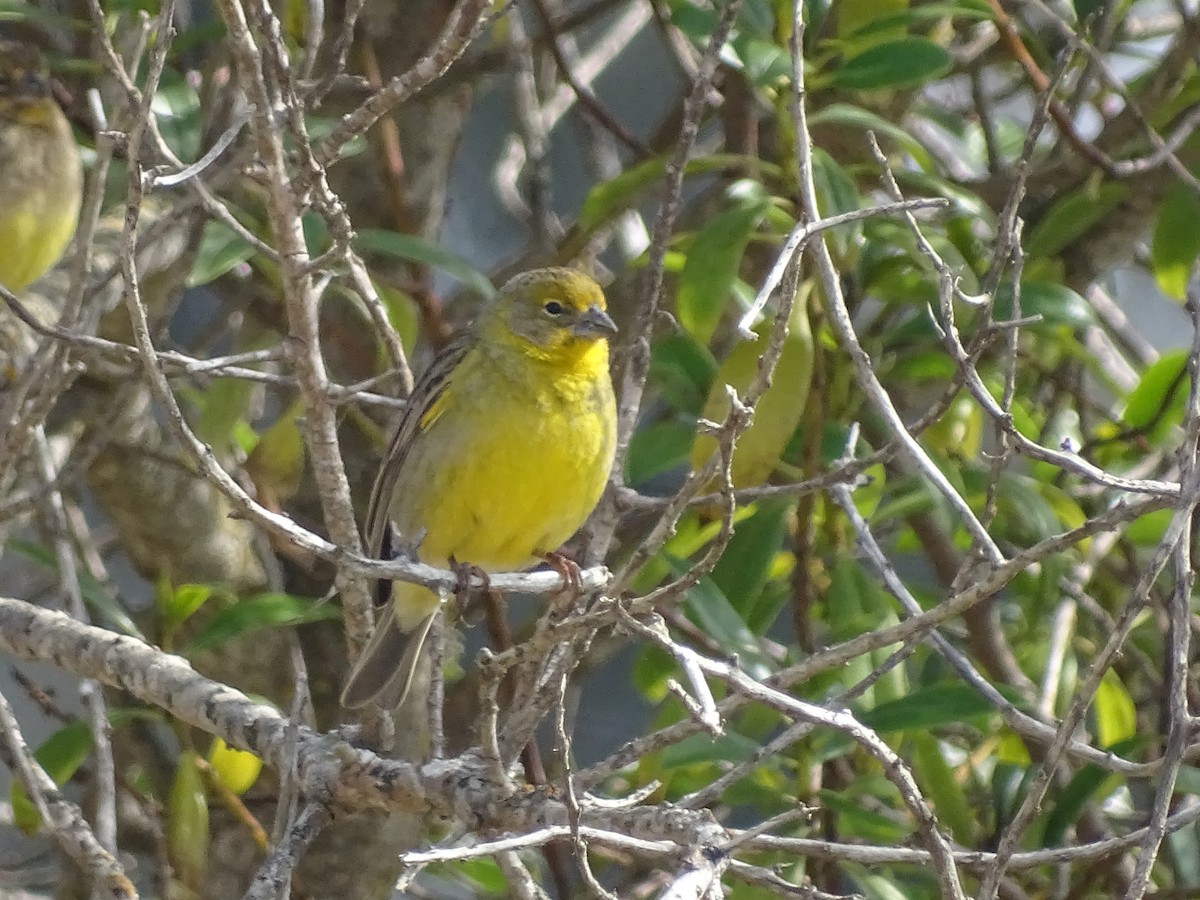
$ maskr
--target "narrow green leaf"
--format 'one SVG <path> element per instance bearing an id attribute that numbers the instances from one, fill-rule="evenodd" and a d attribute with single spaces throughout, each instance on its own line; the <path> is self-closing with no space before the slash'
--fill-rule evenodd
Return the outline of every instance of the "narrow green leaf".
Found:
<path id="1" fill-rule="evenodd" d="M 916 138 L 903 128 L 876 113 L 849 103 L 834 103 L 815 111 L 809 118 L 810 126 L 837 126 L 854 128 L 863 132 L 874 132 L 877 136 L 891 138 L 923 168 L 933 168 L 929 152 Z M 821 212 L 828 214 L 827 209 Z"/>
<path id="2" fill-rule="evenodd" d="M 93 745 L 92 732 L 87 724 L 81 721 L 70 721 L 47 738 L 34 752 L 34 758 L 59 788 L 64 785 L 73 777 L 92 751 Z M 10 793 L 14 823 L 28 834 L 35 833 L 40 823 L 40 817 L 21 784 L 14 778 Z M 115 728 L 134 720 L 161 721 L 161 715 L 154 711 L 142 709 L 117 709 L 108 710 L 108 722 Z"/>
<path id="3" fill-rule="evenodd" d="M 767 582 L 772 561 L 781 548 L 787 529 L 787 517 L 795 502 L 790 497 L 757 502 L 754 514 L 740 523 L 723 554 L 711 574 L 714 583 L 730 601 L 743 619 L 749 619 Z"/>
<path id="4" fill-rule="evenodd" d="M 765 216 L 771 202 L 760 184 L 743 181 L 733 187 L 740 190 L 735 206 L 713 218 L 696 236 L 690 247 L 679 281 L 676 309 L 680 323 L 700 344 L 707 344 L 719 322 L 732 290 L 745 249 L 751 235 Z"/>
<path id="5" fill-rule="evenodd" d="M 677 410 L 694 415 L 699 414 L 718 367 L 709 349 L 687 334 L 680 332 L 655 341 L 651 352 L 650 379 L 660 390 L 667 401 Z"/>
<path id="6" fill-rule="evenodd" d="M 93 742 L 91 731 L 84 722 L 75 721 L 68 723 L 53 734 L 34 752 L 34 758 L 57 785 L 62 786 L 73 777 L 92 750 Z M 21 784 L 14 778 L 11 788 L 11 799 L 14 823 L 27 834 L 35 834 L 40 824 L 40 817 Z"/>
<path id="7" fill-rule="evenodd" d="M 447 273 L 486 299 L 493 297 L 496 292 L 489 279 L 480 271 L 460 256 L 422 237 L 385 230 L 368 228 L 358 232 L 354 242 L 355 248 L 364 253 L 376 253 L 430 266 Z"/>
<path id="8" fill-rule="evenodd" d="M 972 687 L 959 683 L 943 683 L 918 690 L 902 698 L 881 704 L 858 715 L 860 722 L 882 733 L 905 730 L 919 730 L 986 717 L 994 713 L 993 709 Z"/>
<path id="9" fill-rule="evenodd" d="M 1186 369 L 1187 365 L 1187 352 L 1182 350 L 1165 353 L 1144 371 L 1138 383 L 1127 397 L 1122 419 L 1130 428 L 1142 431 L 1149 430 L 1149 437 L 1153 440 L 1161 436 L 1169 428 L 1182 419 L 1182 405 L 1187 385 Z"/>
<path id="10" fill-rule="evenodd" d="M 728 732 L 716 739 L 704 734 L 693 735 L 666 748 L 662 754 L 662 762 L 665 768 L 674 768 L 708 762 L 742 762 L 753 757 L 762 747 L 759 743 L 735 732 Z"/>
<path id="11" fill-rule="evenodd" d="M 169 626 L 176 626 L 184 622 L 200 608 L 214 593 L 214 586 L 202 584 L 186 584 L 175 587 L 164 585 L 158 593 L 158 603 L 161 612 Z"/>
<path id="12" fill-rule="evenodd" d="M 216 220 L 210 220 L 206 223 L 198 253 L 186 283 L 189 288 L 208 284 L 247 260 L 255 253 L 254 248 L 228 226 Z"/>
<path id="13" fill-rule="evenodd" d="M 909 37 L 879 44 L 848 60 L 828 75 L 827 80 L 833 86 L 850 90 L 896 89 L 920 85 L 949 71 L 952 64 L 952 57 L 943 47 L 923 38 Z"/>
<path id="14" fill-rule="evenodd" d="M 201 410 L 194 426 L 195 434 L 205 443 L 223 452 L 233 445 L 236 429 L 245 420 L 251 397 L 257 387 L 253 382 L 236 379 L 221 379 L 215 381 L 204 390 L 195 394 L 197 404 Z"/>
<path id="15" fill-rule="evenodd" d="M 1200 886 L 1200 832 L 1194 824 L 1189 828 L 1182 828 L 1168 833 L 1165 839 L 1170 850 L 1180 887 L 1194 890 Z"/>
<path id="16" fill-rule="evenodd" d="M 1036 329 L 1051 326 L 1065 326 L 1075 330 L 1093 324 L 1095 320 L 1091 307 L 1084 298 L 1066 286 L 1055 282 L 1034 280 L 1021 280 L 1020 311 L 1021 316 L 1041 315 L 1042 322 L 1029 327 Z M 1014 295 L 1012 283 L 1005 283 L 998 288 L 995 295 L 994 316 L 999 322 L 1013 317 L 1014 310 Z"/>
<path id="17" fill-rule="evenodd" d="M 742 669 L 755 678 L 766 677 L 776 669 L 773 662 L 762 650 L 758 637 L 751 632 L 728 599 L 708 576 L 704 576 L 686 595 L 684 606 L 690 618 L 722 647 L 730 656 L 736 656 Z M 691 564 L 686 560 L 667 556 L 667 561 L 676 577 L 681 576 L 689 570 Z"/>
<path id="18" fill-rule="evenodd" d="M 990 21 L 992 14 L 983 3 L 964 3 L 936 3 L 924 4 L 896 13 L 872 16 L 864 19 L 864 24 L 850 32 L 839 35 L 855 40 L 891 31 L 898 28 L 905 30 L 932 20 L 951 19 L 962 19 L 968 21 Z"/>
<path id="19" fill-rule="evenodd" d="M 655 477 L 682 466 L 686 463 L 693 441 L 696 426 L 693 422 L 676 419 L 652 423 L 639 429 L 632 438 L 626 462 L 626 481 L 632 486 L 642 486 Z"/>
<path id="20" fill-rule="evenodd" d="M 192 651 L 215 647 L 233 638 L 266 628 L 292 626 L 318 621 L 340 619 L 340 612 L 336 606 L 311 599 L 276 593 L 268 593 L 241 600 L 234 605 L 214 615 L 198 633 L 187 643 L 187 649 Z"/>
<path id="21" fill-rule="evenodd" d="M 1160 207 L 1150 245 L 1150 267 L 1159 288 L 1168 296 L 1181 301 L 1185 299 L 1189 273 L 1200 252 L 1200 228 L 1196 227 L 1200 219 L 1200 195 L 1187 185 L 1177 184 L 1170 188 Z"/>
<path id="22" fill-rule="evenodd" d="M 617 176 L 592 188 L 581 207 L 576 225 L 582 233 L 589 233 L 634 204 L 637 197 L 665 175 L 668 158 L 664 156 L 648 160 L 626 170 Z M 765 177 L 776 177 L 781 173 L 777 166 L 766 164 L 756 157 L 739 154 L 714 154 L 689 160 L 685 169 L 685 175 L 695 175 L 736 168 L 759 172 Z"/>
<path id="23" fill-rule="evenodd" d="M 1106 182 L 1096 185 L 1090 184 L 1079 190 L 1068 193 L 1057 199 L 1030 231 L 1024 243 L 1030 258 L 1053 258 L 1112 212 L 1128 196 L 1129 188 L 1125 183 Z"/>
<path id="24" fill-rule="evenodd" d="M 1135 736 L 1137 732 L 1136 706 L 1117 673 L 1110 668 L 1105 673 L 1097 690 L 1092 705 L 1098 741 L 1101 747 L 1109 747 Z"/>
<path id="25" fill-rule="evenodd" d="M 977 838 L 976 816 L 967 800 L 966 796 L 942 754 L 935 737 L 927 731 L 914 731 L 909 736 L 913 746 L 913 774 L 926 797 L 931 801 L 939 821 L 948 827 L 954 838 L 965 846 L 973 846 Z"/>
<path id="26" fill-rule="evenodd" d="M 210 842 L 208 801 L 198 766 L 199 758 L 194 752 L 188 751 L 181 755 L 167 802 L 167 823 L 166 834 L 168 855 L 178 877 L 189 887 L 197 889 L 203 885 L 207 867 Z"/>
<path id="27" fill-rule="evenodd" d="M 875 804 L 865 805 L 861 798 L 845 795 L 841 792 L 823 789 L 818 792 L 821 805 L 837 812 L 839 835 L 844 839 L 854 838 L 883 845 L 890 845 L 906 840 L 910 831 L 894 819 L 872 810 Z"/>
<path id="28" fill-rule="evenodd" d="M 1073 777 L 1057 797 L 1047 816 L 1041 842 L 1042 847 L 1053 847 L 1061 845 L 1068 829 L 1075 824 L 1087 804 L 1095 797 L 1103 798 L 1117 788 L 1123 781 L 1121 777 L 1094 765 L 1084 765 Z M 1109 748 L 1112 752 L 1123 755 L 1138 742 L 1126 741 Z"/>
<path id="29" fill-rule="evenodd" d="M 116 596 L 109 592 L 106 586 L 88 573 L 81 570 L 78 573 L 78 582 L 85 604 L 102 621 L 114 630 L 126 635 L 144 639 L 144 635 L 122 606 Z M 53 552 L 47 548 L 29 543 L 19 539 L 10 539 L 6 546 L 44 565 L 55 572 L 58 568 L 57 560 Z"/>

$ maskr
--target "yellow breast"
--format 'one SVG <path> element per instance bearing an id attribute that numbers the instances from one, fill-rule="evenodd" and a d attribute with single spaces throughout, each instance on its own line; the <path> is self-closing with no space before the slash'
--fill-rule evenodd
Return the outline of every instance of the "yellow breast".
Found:
<path id="1" fill-rule="evenodd" d="M 65 116 L 51 99 L 32 107 L 17 119 L 5 118 L 0 124 L 0 284 L 17 293 L 38 278 L 58 260 L 74 233 L 78 216 L 82 186 L 79 156 Z"/>
<path id="2" fill-rule="evenodd" d="M 415 442 L 393 504 L 393 519 L 404 534 L 426 533 L 419 550 L 420 558 L 442 566 L 451 558 L 492 571 L 510 571 L 528 567 L 542 553 L 554 551 L 581 526 L 598 501 L 607 480 L 615 445 L 615 405 L 608 373 L 606 345 L 600 341 L 568 371 L 546 367 L 518 372 L 495 368 L 483 354 L 472 352 L 454 373 L 441 406 L 444 411 Z"/>

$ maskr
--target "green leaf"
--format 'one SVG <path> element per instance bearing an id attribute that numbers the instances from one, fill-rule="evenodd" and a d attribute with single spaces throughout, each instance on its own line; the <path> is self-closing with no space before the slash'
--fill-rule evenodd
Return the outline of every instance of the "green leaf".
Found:
<path id="1" fill-rule="evenodd" d="M 1169 190 L 1159 209 L 1150 246 L 1150 267 L 1159 288 L 1168 296 L 1181 301 L 1185 299 L 1189 274 L 1200 252 L 1200 198 L 1192 188 L 1182 184 L 1175 184 Z"/>
<path id="2" fill-rule="evenodd" d="M 881 18 L 893 19 L 908 6 L 908 0 L 840 0 L 835 6 L 837 26 L 836 31 L 837 38 L 844 39 L 863 30 L 864 26 L 874 22 Z M 903 23 L 900 23 L 899 33 L 904 34 Z M 897 26 L 894 22 L 888 31 L 894 31 Z"/>
<path id="3" fill-rule="evenodd" d="M 676 410 L 698 416 L 718 367 L 709 349 L 687 334 L 680 332 L 655 341 L 651 351 L 650 378 L 667 400 Z"/>
<path id="4" fill-rule="evenodd" d="M 1069 193 L 1057 200 L 1030 231 L 1024 243 L 1031 258 L 1052 258 L 1087 232 L 1096 224 L 1107 217 L 1128 196 L 1129 188 L 1125 183 L 1106 182 L 1098 184 L 1089 184 L 1083 188 Z"/>
<path id="5" fill-rule="evenodd" d="M 752 633 L 728 599 L 708 576 L 704 576 L 686 595 L 684 607 L 692 620 L 711 637 L 729 654 L 738 658 L 740 667 L 754 678 L 768 677 L 776 668 L 772 660 L 763 652 L 757 636 Z M 686 560 L 668 556 L 667 560 L 674 574 L 679 578 L 688 571 L 691 564 Z"/>
<path id="6" fill-rule="evenodd" d="M 354 241 L 355 248 L 362 253 L 374 253 L 430 266 L 447 273 L 486 299 L 492 298 L 496 292 L 489 279 L 476 268 L 460 256 L 422 237 L 385 230 L 368 228 L 359 231 Z"/>
<path id="7" fill-rule="evenodd" d="M 761 745 L 756 741 L 734 732 L 729 732 L 714 739 L 706 734 L 695 734 L 664 749 L 662 755 L 663 767 L 674 768 L 708 762 L 742 762 L 751 758 L 761 749 Z"/>
<path id="8" fill-rule="evenodd" d="M 949 71 L 952 64 L 952 57 L 944 48 L 926 39 L 909 37 L 879 44 L 849 59 L 827 76 L 828 83 L 833 86 L 849 90 L 895 89 L 920 85 Z"/>
<path id="9" fill-rule="evenodd" d="M 273 424 L 264 431 L 245 463 L 245 468 L 259 489 L 270 491 L 275 501 L 287 501 L 298 491 L 304 468 L 306 456 L 305 444 L 297 423 L 304 412 L 304 402 L 298 398 Z"/>
<path id="10" fill-rule="evenodd" d="M 944 758 L 935 737 L 927 731 L 915 731 L 910 736 L 913 746 L 913 774 L 926 797 L 931 801 L 939 821 L 946 825 L 955 839 L 965 846 L 974 846 L 977 837 L 976 816 L 954 774 Z"/>
<path id="11" fill-rule="evenodd" d="M 1169 847 L 1179 885 L 1185 889 L 1191 888 L 1193 892 L 1200 884 L 1200 834 L 1194 825 L 1190 828 L 1183 828 L 1168 833 L 1165 839 Z"/>
<path id="12" fill-rule="evenodd" d="M 791 58 L 787 51 L 771 40 L 747 35 L 740 35 L 732 43 L 731 64 L 735 66 L 739 64 L 751 82 L 758 87 L 768 88 L 788 79 L 791 73 Z"/>
<path id="13" fill-rule="evenodd" d="M 1137 721 L 1136 706 L 1117 673 L 1110 668 L 1105 673 L 1097 689 L 1092 705 L 1098 742 L 1101 747 L 1107 748 L 1133 737 L 1137 734 Z"/>
<path id="14" fill-rule="evenodd" d="M 969 3 L 936 3 L 924 4 L 899 12 L 888 14 L 863 17 L 863 25 L 843 34 L 840 30 L 839 35 L 854 41 L 881 33 L 886 33 L 898 28 L 905 31 L 912 27 L 932 20 L 953 19 L 963 19 L 969 21 L 983 21 L 990 20 L 992 15 L 985 5 Z"/>
<path id="15" fill-rule="evenodd" d="M 733 484 L 740 489 L 765 483 L 779 466 L 781 458 L 798 427 L 811 391 L 814 367 L 814 348 L 806 301 L 809 292 L 802 283 L 794 304 L 789 329 L 770 385 L 759 398 L 751 424 L 737 439 L 731 470 Z M 723 361 L 714 379 L 701 415 L 705 420 L 721 423 L 728 417 L 730 402 L 725 386 L 730 385 L 742 396 L 757 375 L 761 359 L 770 342 L 770 326 L 764 323 L 753 341 L 739 341 Z M 718 448 L 716 437 L 698 433 L 690 456 L 693 469 L 699 469 Z"/>
<path id="16" fill-rule="evenodd" d="M 787 533 L 788 515 L 794 504 L 792 498 L 778 498 L 758 502 L 752 516 L 740 522 L 723 554 L 711 574 L 711 578 L 724 595 L 729 598 L 743 620 L 749 620 L 767 583 L 772 562 L 782 547 L 784 537 Z"/>
<path id="17" fill-rule="evenodd" d="M 821 805 L 837 812 L 839 834 L 843 839 L 851 837 L 877 844 L 890 845 L 906 840 L 909 836 L 909 830 L 897 821 L 874 810 L 878 804 L 865 805 L 862 798 L 823 788 L 818 793 Z"/>
<path id="18" fill-rule="evenodd" d="M 633 435 L 626 461 L 626 479 L 628 484 L 635 487 L 643 485 L 655 477 L 682 466 L 686 463 L 693 441 L 695 430 L 694 422 L 670 419 L 642 427 Z"/>
<path id="19" fill-rule="evenodd" d="M 199 767 L 199 758 L 193 751 L 186 751 L 181 755 L 166 806 L 167 820 L 166 836 L 168 854 L 176 875 L 189 887 L 196 889 L 203 885 L 207 866 L 210 842 L 208 801 Z"/>
<path id="20" fill-rule="evenodd" d="M 1181 350 L 1165 353 L 1144 371 L 1138 383 L 1127 397 L 1122 419 L 1130 428 L 1142 431 L 1149 431 L 1149 438 L 1157 441 L 1170 427 L 1182 420 L 1182 407 L 1187 386 L 1187 351 Z"/>
<path id="21" fill-rule="evenodd" d="M 1106 797 L 1124 781 L 1120 776 L 1109 772 L 1097 766 L 1089 764 L 1081 767 L 1057 797 L 1047 816 L 1041 842 L 1042 847 L 1053 847 L 1061 845 L 1069 828 L 1075 824 L 1086 805 L 1096 796 Z M 1128 741 L 1108 749 L 1122 756 L 1138 742 Z"/>
<path id="22" fill-rule="evenodd" d="M 576 225 L 581 232 L 588 234 L 634 204 L 637 196 L 665 175 L 668 158 L 664 156 L 652 159 L 631 167 L 617 176 L 592 188 L 581 207 Z M 779 167 L 765 163 L 756 157 L 738 154 L 714 154 L 689 160 L 685 169 L 685 175 L 705 174 L 726 169 L 747 169 L 761 173 L 763 177 L 777 177 L 780 173 Z"/>
<path id="23" fill-rule="evenodd" d="M 80 569 L 78 573 L 78 584 L 83 598 L 90 611 L 111 628 L 125 635 L 145 639 L 143 634 L 115 596 L 109 592 L 105 584 Z M 5 546 L 22 554 L 44 565 L 54 571 L 58 570 L 57 560 L 53 552 L 47 548 L 17 539 L 10 539 Z"/>
<path id="24" fill-rule="evenodd" d="M 859 721 L 881 733 L 930 729 L 938 726 L 968 721 L 991 715 L 994 711 L 987 701 L 969 686 L 959 683 L 942 683 L 917 690 L 904 697 L 884 703 L 858 714 Z"/>
<path id="25" fill-rule="evenodd" d="M 1135 545 L 1143 547 L 1151 547 L 1159 545 L 1175 512 L 1169 508 L 1152 511 L 1136 519 L 1128 525 L 1125 531 L 1125 538 Z"/>
<path id="26" fill-rule="evenodd" d="M 93 749 L 93 734 L 86 723 L 75 720 L 65 724 L 42 743 L 33 754 L 35 759 L 57 786 L 62 787 L 73 777 Z M 39 827 L 40 817 L 21 784 L 14 778 L 10 791 L 14 823 L 28 834 L 33 834 Z M 143 709 L 117 709 L 108 710 L 108 722 L 115 728 L 133 720 L 161 721 L 161 715 L 155 711 Z"/>
<path id="27" fill-rule="evenodd" d="M 1084 298 L 1066 286 L 1055 282 L 1032 280 L 1021 280 L 1020 311 L 1022 317 L 1040 314 L 1042 322 L 1029 327 L 1036 329 L 1051 326 L 1065 326 L 1073 330 L 1094 324 L 1094 317 L 1091 307 Z M 995 295 L 993 314 L 998 322 L 1013 318 L 1014 306 L 1014 293 L 1011 283 L 1005 283 L 998 288 Z"/>
<path id="28" fill-rule="evenodd" d="M 444 877 L 460 878 L 467 881 L 471 889 L 468 895 L 477 897 L 500 896 L 508 896 L 509 883 L 498 863 L 493 858 L 475 858 L 477 859 L 457 860 L 452 863 L 435 864 L 428 867 L 431 872 L 441 872 Z"/>
<path id="29" fill-rule="evenodd" d="M 187 649 L 192 651 L 212 648 L 239 636 L 266 628 L 292 626 L 313 622 L 340 618 L 340 612 L 336 606 L 316 600 L 278 593 L 267 593 L 241 600 L 234 605 L 214 615 L 199 632 L 187 643 Z"/>
<path id="30" fill-rule="evenodd" d="M 221 379 L 214 382 L 202 392 L 195 392 L 196 401 L 200 408 L 200 414 L 194 426 L 195 434 L 204 442 L 221 451 L 227 450 L 233 444 L 237 427 L 244 422 L 252 394 L 258 387 L 252 382 L 236 379 Z"/>
<path id="31" fill-rule="evenodd" d="M 202 584 L 185 584 L 174 587 L 167 584 L 160 587 L 157 598 L 160 611 L 166 621 L 167 627 L 175 627 L 184 622 L 200 608 L 215 593 L 214 586 Z"/>
<path id="32" fill-rule="evenodd" d="M 760 184 L 744 180 L 730 187 L 736 203 L 732 208 L 714 217 L 696 236 L 690 247 L 679 281 L 676 309 L 680 324 L 701 344 L 708 343 L 721 317 L 732 290 L 745 249 L 751 235 L 761 222 L 772 203 Z"/>
<path id="33" fill-rule="evenodd" d="M 810 126 L 833 126 L 854 128 L 863 132 L 872 132 L 881 137 L 890 137 L 900 147 L 911 156 L 918 165 L 926 169 L 933 168 L 932 160 L 924 145 L 903 128 L 875 113 L 861 107 L 847 103 L 835 103 L 815 111 L 808 119 Z M 822 213 L 829 214 L 823 208 Z"/>
<path id="34" fill-rule="evenodd" d="M 872 871 L 856 866 L 858 870 L 854 879 L 854 884 L 862 893 L 864 900 L 910 900 L 913 895 L 896 883 L 895 878 L 876 871 Z"/>
<path id="35" fill-rule="evenodd" d="M 187 279 L 187 287 L 192 288 L 210 283 L 250 258 L 255 252 L 254 248 L 232 229 L 219 221 L 210 219 L 206 223 L 199 249 L 191 271 Z"/>
<path id="36" fill-rule="evenodd" d="M 84 722 L 74 721 L 65 725 L 49 737 L 34 753 L 34 757 L 58 787 L 66 784 L 78 770 L 92 750 L 93 742 L 91 731 Z M 14 779 L 11 788 L 11 799 L 14 823 L 27 834 L 35 834 L 41 822 L 39 814 L 20 783 Z"/>

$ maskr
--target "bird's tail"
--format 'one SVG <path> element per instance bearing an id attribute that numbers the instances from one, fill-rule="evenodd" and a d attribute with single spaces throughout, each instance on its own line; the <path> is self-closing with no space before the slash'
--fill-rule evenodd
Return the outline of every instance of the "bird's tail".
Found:
<path id="1" fill-rule="evenodd" d="M 423 646 L 437 608 L 437 596 L 426 589 L 411 585 L 395 584 L 396 594 L 378 622 L 366 647 L 355 664 L 341 696 L 342 707 L 357 708 L 373 702 L 385 709 L 394 709 L 403 702 L 413 682 Z M 416 608 L 428 606 L 415 601 L 413 588 L 428 594 L 433 601 L 433 611 L 417 619 Z"/>

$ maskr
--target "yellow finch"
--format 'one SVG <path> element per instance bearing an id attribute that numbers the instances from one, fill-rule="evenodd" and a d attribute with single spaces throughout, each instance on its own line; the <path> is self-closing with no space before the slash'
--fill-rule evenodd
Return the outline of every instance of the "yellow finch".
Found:
<path id="1" fill-rule="evenodd" d="M 82 187 L 79 155 L 67 119 L 54 98 L 51 83 L 34 48 L 12 41 L 0 41 L 0 284 L 17 293 L 37 279 L 58 260 L 74 232 L 78 215 Z"/>
<path id="2" fill-rule="evenodd" d="M 389 559 L 405 541 L 416 543 L 419 560 L 443 567 L 453 561 L 493 572 L 521 570 L 561 546 L 584 522 L 602 495 L 614 455 L 616 418 L 606 339 L 617 332 L 599 286 L 587 276 L 564 267 L 530 271 L 509 281 L 471 327 L 437 356 L 415 387 L 391 443 L 370 497 L 365 528 L 370 555 Z M 379 583 L 378 599 L 392 601 L 351 674 L 341 701 L 353 708 L 374 701 L 387 708 L 397 707 L 407 694 L 423 642 L 440 602 L 436 594 L 424 587 L 400 581 Z"/>

